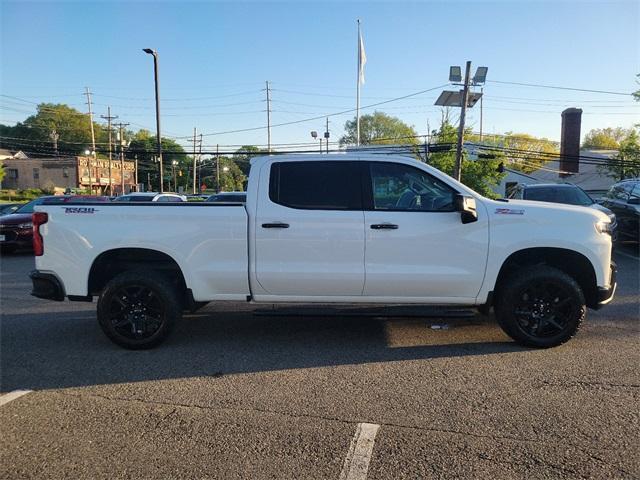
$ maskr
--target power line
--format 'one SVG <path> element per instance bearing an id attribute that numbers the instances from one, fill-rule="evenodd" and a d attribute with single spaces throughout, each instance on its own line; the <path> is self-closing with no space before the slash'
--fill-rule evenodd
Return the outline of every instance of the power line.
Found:
<path id="1" fill-rule="evenodd" d="M 568 87 L 549 85 L 517 82 L 513 82 L 493 80 L 487 80 L 488 83 L 492 83 L 508 85 L 512 85 L 542 88 L 564 90 L 606 94 L 626 96 L 631 96 L 631 93 L 627 93 L 610 91 L 587 89 Z"/>

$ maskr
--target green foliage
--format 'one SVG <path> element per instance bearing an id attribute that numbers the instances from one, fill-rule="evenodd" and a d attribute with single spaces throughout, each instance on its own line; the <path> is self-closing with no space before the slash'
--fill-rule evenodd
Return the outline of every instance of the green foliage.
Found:
<path id="1" fill-rule="evenodd" d="M 484 196 L 495 199 L 496 195 L 491 188 L 499 184 L 505 174 L 497 172 L 500 163 L 505 161 L 505 156 L 499 153 L 495 155 L 495 158 L 487 159 L 469 160 L 467 152 L 463 152 L 461 182 L 470 188 Z M 448 152 L 438 152 L 430 155 L 427 163 L 453 177 L 456 155 L 454 146 Z M 457 138 L 457 129 L 446 120 L 441 125 L 439 130 L 435 134 L 435 142 L 454 144 Z"/>
<path id="2" fill-rule="evenodd" d="M 37 113 L 27 118 L 24 122 L 20 122 L 14 126 L 0 125 L 0 136 L 9 138 L 1 139 L 0 144 L 3 148 L 22 150 L 29 154 L 54 154 L 53 142 L 49 135 L 55 130 L 59 136 L 58 141 L 58 152 L 63 155 L 75 155 L 80 154 L 87 149 L 91 149 L 91 128 L 88 115 L 81 112 L 64 104 L 57 104 L 43 103 L 37 106 Z M 99 144 L 107 141 L 107 132 L 102 126 L 94 122 L 95 142 Z"/>
<path id="3" fill-rule="evenodd" d="M 483 138 L 483 143 L 493 144 L 511 150 L 505 152 L 504 156 L 510 168 L 516 169 L 525 173 L 529 173 L 539 169 L 546 162 L 554 158 L 551 154 L 559 154 L 559 148 L 557 144 L 545 138 L 538 138 L 526 133 L 518 133 L 508 132 L 503 136 L 492 139 L 490 135 Z"/>
<path id="4" fill-rule="evenodd" d="M 377 111 L 372 114 L 364 115 L 360 117 L 360 141 L 361 145 L 381 144 L 418 144 L 417 134 L 414 128 L 406 124 L 399 119 L 388 115 L 382 112 Z M 345 123 L 345 135 L 340 138 L 340 145 L 356 144 L 356 118 L 349 120 Z"/>
<path id="5" fill-rule="evenodd" d="M 245 145 L 236 151 L 232 157 L 232 159 L 239 167 L 244 175 L 248 176 L 250 168 L 250 161 L 253 157 L 258 155 L 267 153 L 266 151 L 252 145 Z"/>
<path id="6" fill-rule="evenodd" d="M 148 131 L 143 129 L 135 133 L 128 148 L 128 152 L 127 156 L 129 161 L 135 155 L 138 159 L 138 178 L 140 182 L 147 183 L 148 174 L 150 175 L 153 189 L 159 190 L 159 166 L 156 160 L 157 154 L 157 138 Z M 188 173 L 192 167 L 192 158 L 189 158 L 181 145 L 170 139 L 162 138 L 161 143 L 163 154 L 163 168 L 164 184 L 167 188 L 170 181 L 173 188 L 172 161 L 178 161 L 177 170 L 177 185 L 185 187 L 185 191 L 190 191 L 192 186 L 188 185 Z M 178 174 L 182 170 L 182 177 Z"/>
<path id="7" fill-rule="evenodd" d="M 203 167 L 202 174 L 204 183 L 215 191 L 243 191 L 247 178 L 238 165 L 231 158 L 224 156 L 219 156 L 219 172 L 220 182 L 218 186 L 217 181 L 217 177 L 218 171 L 216 170 L 215 159 L 206 167 Z"/>
<path id="8" fill-rule="evenodd" d="M 632 132 L 633 130 L 620 127 L 613 128 L 593 129 L 586 134 L 583 143 L 582 147 L 594 149 L 615 150 L 619 149 L 621 142 L 625 140 Z"/>
<path id="9" fill-rule="evenodd" d="M 0 165 L 0 183 L 2 182 L 5 176 L 5 170 L 3 165 Z"/>
<path id="10" fill-rule="evenodd" d="M 39 197 L 45 193 L 39 189 L 29 189 L 19 190 L 7 189 L 5 190 L 0 190 L 0 200 L 4 201 L 15 202 L 29 201 Z"/>
<path id="11" fill-rule="evenodd" d="M 633 96 L 636 101 L 640 101 L 640 89 L 632 93 Z M 640 80 L 640 74 L 636 75 Z M 636 80 L 636 83 L 640 84 L 640 81 Z"/>
<path id="12" fill-rule="evenodd" d="M 613 161 L 603 166 L 599 166 L 599 170 L 606 173 L 611 177 L 617 180 L 621 180 L 627 178 L 631 178 L 640 177 L 640 136 L 637 130 L 632 129 L 626 138 L 620 142 L 618 154 L 614 157 Z"/>

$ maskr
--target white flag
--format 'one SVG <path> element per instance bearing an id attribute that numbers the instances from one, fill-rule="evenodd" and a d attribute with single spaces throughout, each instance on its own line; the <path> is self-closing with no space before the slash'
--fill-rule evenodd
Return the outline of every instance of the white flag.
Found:
<path id="1" fill-rule="evenodd" d="M 365 52 L 364 45 L 361 33 L 359 33 L 359 48 L 358 53 L 359 75 L 359 83 L 364 85 L 365 81 L 364 72 L 364 67 L 367 61 Z"/>

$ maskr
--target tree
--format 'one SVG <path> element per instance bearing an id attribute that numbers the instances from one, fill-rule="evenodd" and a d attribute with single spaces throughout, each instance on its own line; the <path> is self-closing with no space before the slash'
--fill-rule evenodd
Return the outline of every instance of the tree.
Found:
<path id="1" fill-rule="evenodd" d="M 627 138 L 632 133 L 632 129 L 627 129 L 620 127 L 614 128 L 592 129 L 586 134 L 582 145 L 583 148 L 613 150 L 617 150 L 620 146 L 621 142 Z"/>
<path id="2" fill-rule="evenodd" d="M 406 124 L 399 119 L 388 115 L 382 112 L 377 111 L 372 114 L 364 115 L 360 117 L 360 145 L 379 144 L 409 144 L 413 145 L 418 143 L 417 134 L 414 128 Z M 357 131 L 356 118 L 349 120 L 345 123 L 345 135 L 340 138 L 340 145 L 356 144 L 356 129 Z"/>
<path id="3" fill-rule="evenodd" d="M 246 175 L 242 171 L 232 158 L 224 156 L 219 156 L 219 169 L 216 168 L 216 161 L 215 157 L 209 162 L 202 167 L 202 174 L 203 182 L 209 187 L 217 191 L 240 191 L 244 190 L 244 185 L 247 179 Z M 217 181 L 218 171 L 220 180 L 219 185 Z"/>
<path id="4" fill-rule="evenodd" d="M 42 103 L 37 106 L 37 113 L 27 118 L 24 122 L 20 122 L 14 126 L 0 126 L 0 144 L 5 148 L 24 151 L 27 153 L 43 155 L 55 155 L 54 143 L 50 135 L 55 131 L 59 136 L 57 143 L 57 149 L 60 155 L 73 155 L 80 154 L 87 149 L 91 149 L 91 126 L 88 115 L 81 112 L 64 104 L 58 104 Z M 107 134 L 106 129 L 94 122 L 95 141 L 97 145 L 96 150 L 106 151 L 106 147 L 102 144 L 106 142 Z"/>
<path id="5" fill-rule="evenodd" d="M 637 130 L 631 129 L 627 137 L 622 140 L 619 145 L 618 154 L 610 161 L 606 164 L 598 167 L 601 172 L 605 172 L 610 176 L 617 180 L 628 178 L 640 177 L 640 136 Z"/>
<path id="6" fill-rule="evenodd" d="M 633 96 L 636 101 L 640 101 L 640 89 L 632 93 Z M 640 81 L 638 80 L 636 80 L 636 83 L 640 84 Z M 640 74 L 636 75 L 640 80 Z"/>
<path id="7" fill-rule="evenodd" d="M 148 173 L 151 178 L 153 188 L 159 188 L 159 167 L 156 159 L 157 155 L 157 138 L 148 131 L 143 129 L 135 133 L 127 150 L 127 159 L 137 156 L 138 160 L 138 177 L 140 182 L 147 183 Z M 190 185 L 186 185 L 188 176 L 187 173 L 192 166 L 192 159 L 189 158 L 181 145 L 170 139 L 165 138 L 161 138 L 161 142 L 163 154 L 163 173 L 165 185 L 167 185 L 170 180 L 173 185 L 172 163 L 175 159 L 178 163 L 176 176 L 178 181 L 178 185 L 185 186 L 188 191 Z"/>
<path id="8" fill-rule="evenodd" d="M 483 137 L 483 143 L 494 144 L 505 149 L 504 155 L 510 167 L 528 174 L 538 169 L 546 162 L 554 158 L 553 154 L 559 154 L 559 149 L 557 144 L 545 138 L 538 138 L 526 133 L 518 133 L 508 132 L 503 136 L 492 140 L 490 136 Z"/>
<path id="9" fill-rule="evenodd" d="M 504 155 L 500 153 L 496 153 L 492 158 L 480 158 L 476 160 L 470 160 L 466 151 L 463 152 L 461 182 L 479 193 L 487 197 L 492 198 L 497 197 L 492 188 L 499 184 L 504 174 L 499 172 L 499 167 L 500 163 L 505 161 Z M 456 154 L 455 149 L 455 144 L 459 130 L 454 126 L 444 117 L 439 130 L 435 132 L 435 142 L 452 145 L 450 150 L 443 152 L 432 153 L 427 162 L 431 165 L 449 175 L 453 175 L 454 171 Z"/>
<path id="10" fill-rule="evenodd" d="M 244 175 L 248 176 L 250 168 L 250 162 L 253 157 L 262 154 L 267 153 L 266 151 L 252 145 L 244 145 L 233 154 L 232 159 L 239 167 Z"/>

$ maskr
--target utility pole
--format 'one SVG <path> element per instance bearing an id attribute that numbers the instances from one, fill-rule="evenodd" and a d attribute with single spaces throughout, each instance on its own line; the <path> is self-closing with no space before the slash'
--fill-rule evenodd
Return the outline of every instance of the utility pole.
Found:
<path id="1" fill-rule="evenodd" d="M 123 195 L 125 194 L 124 171 L 124 147 L 125 143 L 124 136 L 124 128 L 130 124 L 128 123 L 124 123 L 120 122 L 120 123 L 114 125 L 119 128 L 120 155 L 121 182 L 121 194 Z"/>
<path id="2" fill-rule="evenodd" d="M 138 179 L 138 158 L 137 154 L 134 155 L 135 163 L 135 179 L 136 191 L 138 191 L 138 184 L 139 186 Z"/>
<path id="3" fill-rule="evenodd" d="M 270 90 L 269 81 L 266 81 L 266 91 L 267 113 L 267 125 L 268 147 L 268 152 L 271 152 L 271 107 Z"/>
<path id="4" fill-rule="evenodd" d="M 56 130 L 57 129 L 53 128 L 48 137 L 52 139 L 55 156 L 58 156 L 58 143 L 59 135 Z"/>
<path id="5" fill-rule="evenodd" d="M 329 154 L 329 140 L 330 136 L 329 127 L 329 117 L 326 117 L 326 129 L 324 135 L 324 136 L 326 140 L 326 153 Z"/>
<path id="6" fill-rule="evenodd" d="M 454 178 L 460 182 L 461 177 L 462 159 L 462 154 L 465 120 L 466 112 L 468 101 L 471 65 L 471 61 L 467 61 L 466 64 L 465 78 L 462 99 L 461 111 L 459 125 L 456 153 L 456 160 L 454 174 Z"/>
<path id="7" fill-rule="evenodd" d="M 203 135 L 202 132 L 199 136 L 199 144 L 198 165 L 198 182 L 197 184 L 198 188 L 198 192 L 200 191 L 201 179 L 202 179 L 201 175 L 202 161 L 202 139 Z M 194 177 L 196 173 L 194 170 Z"/>
<path id="8" fill-rule="evenodd" d="M 90 122 L 90 126 L 92 142 L 92 148 L 91 157 L 96 158 L 95 135 L 94 131 L 92 105 L 91 97 L 91 93 L 88 87 L 85 87 L 85 94 L 87 97 L 88 113 Z M 90 157 L 89 162 L 89 172 L 90 190 L 93 194 L 93 183 L 91 174 L 92 170 L 92 162 Z"/>
<path id="9" fill-rule="evenodd" d="M 195 196 L 196 192 L 196 185 L 197 181 L 196 176 L 197 161 L 196 156 L 196 127 L 194 127 L 193 140 L 193 192 L 192 192 Z"/>
<path id="10" fill-rule="evenodd" d="M 217 143 L 216 148 L 216 193 L 220 193 L 220 179 L 219 158 L 219 146 Z"/>
<path id="11" fill-rule="evenodd" d="M 109 194 L 113 196 L 112 175 L 112 130 L 111 121 L 118 118 L 117 116 L 112 116 L 110 107 L 109 105 L 107 116 L 102 115 L 101 118 L 108 120 L 108 135 L 109 149 L 108 153 L 109 157 L 108 163 L 109 167 Z"/>
<path id="12" fill-rule="evenodd" d="M 480 133 L 479 138 L 480 136 L 480 142 L 484 141 L 483 140 L 483 87 L 481 87 L 480 107 Z"/>

